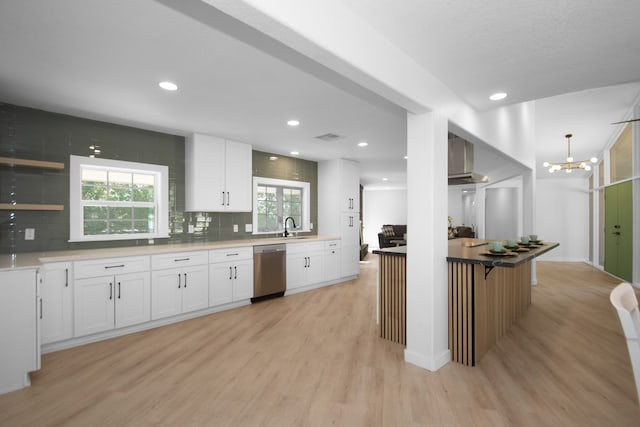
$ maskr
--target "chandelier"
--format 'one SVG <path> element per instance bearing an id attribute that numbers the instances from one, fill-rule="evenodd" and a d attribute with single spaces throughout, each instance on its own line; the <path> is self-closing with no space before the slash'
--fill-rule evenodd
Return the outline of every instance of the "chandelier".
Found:
<path id="1" fill-rule="evenodd" d="M 564 170 L 568 173 L 571 173 L 573 169 L 580 169 L 590 171 L 591 167 L 590 163 L 595 163 L 598 161 L 596 157 L 593 157 L 589 160 L 581 160 L 575 161 L 571 155 L 571 140 L 572 134 L 566 134 L 565 137 L 567 140 L 568 148 L 566 162 L 544 162 L 543 166 L 548 169 L 551 174 L 557 171 Z"/>

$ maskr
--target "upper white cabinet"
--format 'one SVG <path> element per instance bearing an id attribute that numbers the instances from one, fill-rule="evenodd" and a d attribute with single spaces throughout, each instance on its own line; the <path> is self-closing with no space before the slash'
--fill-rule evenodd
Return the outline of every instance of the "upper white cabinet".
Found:
<path id="1" fill-rule="evenodd" d="M 74 263 L 74 336 L 77 337 L 145 322 L 150 320 L 150 308 L 151 288 L 149 266 L 149 256 L 131 257 L 78 261 Z"/>
<path id="2" fill-rule="evenodd" d="M 42 275 L 43 281 L 41 289 L 41 294 L 43 302 L 42 317 L 42 343 L 45 344 L 72 338 L 73 334 L 73 301 L 72 282 L 73 278 L 71 261 L 56 263 L 44 264 L 42 268 Z"/>
<path id="3" fill-rule="evenodd" d="M 35 269 L 0 272 L 0 394 L 31 385 L 28 373 L 39 368 L 39 346 L 37 333 L 39 313 L 39 301 L 37 295 L 37 274 Z"/>
<path id="4" fill-rule="evenodd" d="M 217 212 L 221 211 L 250 212 L 252 208 L 252 145 L 226 140 L 212 136 L 200 134 L 192 134 L 185 140 L 185 211 Z"/>
<path id="5" fill-rule="evenodd" d="M 360 228 L 359 165 L 354 162 L 342 159 L 334 159 L 318 162 L 318 228 L 319 234 L 334 235 L 341 237 L 341 259 L 340 266 L 341 272 L 340 276 L 345 277 L 357 275 L 359 271 L 359 254 L 360 246 L 359 242 Z"/>

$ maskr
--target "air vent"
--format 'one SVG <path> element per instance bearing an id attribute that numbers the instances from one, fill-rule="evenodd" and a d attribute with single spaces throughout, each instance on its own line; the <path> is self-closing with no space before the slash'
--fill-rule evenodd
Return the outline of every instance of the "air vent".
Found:
<path id="1" fill-rule="evenodd" d="M 330 142 L 331 141 L 336 141 L 342 138 L 342 137 L 336 134 L 331 133 L 327 133 L 319 136 L 314 137 L 317 139 Z"/>

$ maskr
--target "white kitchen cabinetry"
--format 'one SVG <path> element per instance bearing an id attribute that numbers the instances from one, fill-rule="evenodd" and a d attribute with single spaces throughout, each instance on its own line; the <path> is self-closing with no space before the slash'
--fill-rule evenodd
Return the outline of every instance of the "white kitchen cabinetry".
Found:
<path id="1" fill-rule="evenodd" d="M 72 285 L 73 271 L 71 262 L 56 263 L 44 264 L 41 271 L 43 282 L 41 288 L 41 295 L 43 300 L 42 327 L 42 343 L 47 344 L 53 342 L 69 339 L 73 337 L 73 289 Z"/>
<path id="2" fill-rule="evenodd" d="M 172 253 L 152 256 L 152 307 L 151 311 L 153 320 L 159 319 L 179 314 L 203 309 L 208 307 L 208 256 L 207 251 Z"/>
<path id="3" fill-rule="evenodd" d="M 200 134 L 192 134 L 185 140 L 185 211 L 217 212 L 221 211 L 250 212 L 252 208 L 252 149 L 251 145 Z"/>
<path id="4" fill-rule="evenodd" d="M 324 242 L 314 242 L 310 243 L 287 243 L 287 290 L 290 290 L 319 283 L 324 280 L 324 264 L 323 260 L 324 250 Z"/>
<path id="5" fill-rule="evenodd" d="M 341 260 L 341 241 L 337 240 L 327 241 L 326 240 L 324 248 L 324 270 L 325 274 L 324 279 L 326 281 L 331 281 L 336 280 L 341 277 L 341 272 L 340 268 Z"/>
<path id="6" fill-rule="evenodd" d="M 248 299 L 253 296 L 253 247 L 241 247 L 239 248 L 234 248 L 209 251 L 209 306 L 215 306 Z"/>
<path id="7" fill-rule="evenodd" d="M 150 320 L 150 302 L 151 288 L 149 268 L 149 256 L 133 257 L 103 259 L 84 261 L 78 261 L 74 263 L 74 336 L 78 337 L 108 330 L 142 323 Z"/>
<path id="8" fill-rule="evenodd" d="M 29 372 L 39 369 L 40 361 L 38 330 L 38 325 L 40 302 L 38 294 L 37 273 L 36 269 L 25 269 L 0 272 L 0 393 L 7 392 L 29 386 L 30 384 Z"/>
<path id="9" fill-rule="evenodd" d="M 318 162 L 318 228 L 319 234 L 332 235 L 339 235 L 341 239 L 341 250 L 340 277 L 346 277 L 353 276 L 359 274 L 360 232 L 360 212 L 359 165 L 354 162 L 342 159 L 335 159 Z"/>

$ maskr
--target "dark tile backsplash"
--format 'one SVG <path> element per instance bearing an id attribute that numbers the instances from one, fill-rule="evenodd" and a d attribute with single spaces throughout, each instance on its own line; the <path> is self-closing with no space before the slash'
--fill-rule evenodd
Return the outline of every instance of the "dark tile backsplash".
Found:
<path id="1" fill-rule="evenodd" d="M 0 102 L 0 156 L 60 162 L 65 164 L 64 170 L 59 171 L 34 168 L 0 166 L 0 203 L 20 202 L 64 205 L 64 211 L 44 211 L 0 210 L 0 253 L 14 253 L 89 248 L 117 247 L 149 244 L 147 240 L 69 243 L 69 155 L 86 156 L 90 154 L 89 145 L 99 145 L 105 158 L 166 165 L 169 169 L 170 239 L 155 239 L 155 244 L 208 240 L 213 241 L 256 238 L 245 230 L 245 224 L 252 224 L 252 213 L 238 213 L 184 212 L 184 137 L 92 120 L 7 104 Z M 317 163 L 279 155 L 276 161 L 268 159 L 274 154 L 253 151 L 253 175 L 258 176 L 311 182 L 311 221 L 317 227 Z M 35 241 L 24 240 L 24 228 L 35 228 Z M 187 233 L 189 223 L 194 226 L 194 234 Z M 233 224 L 238 224 L 238 233 L 233 232 Z"/>

